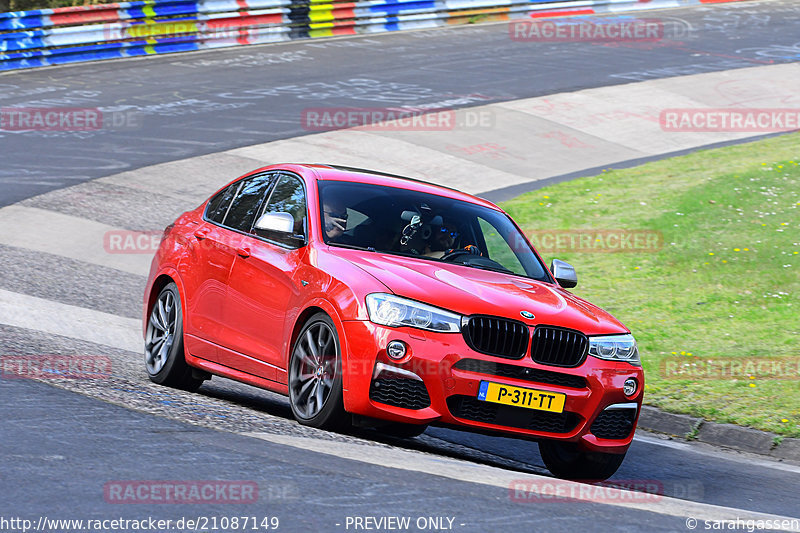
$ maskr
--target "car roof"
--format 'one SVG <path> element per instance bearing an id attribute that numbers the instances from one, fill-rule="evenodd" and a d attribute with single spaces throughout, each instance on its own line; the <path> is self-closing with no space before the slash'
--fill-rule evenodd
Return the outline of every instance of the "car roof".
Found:
<path id="1" fill-rule="evenodd" d="M 428 193 L 481 205 L 495 210 L 502 211 L 499 207 L 487 200 L 444 186 L 419 179 L 374 170 L 330 164 L 308 163 L 289 163 L 271 165 L 257 171 L 284 169 L 297 172 L 308 178 L 315 178 L 319 181 L 344 181 L 380 185 Z"/>

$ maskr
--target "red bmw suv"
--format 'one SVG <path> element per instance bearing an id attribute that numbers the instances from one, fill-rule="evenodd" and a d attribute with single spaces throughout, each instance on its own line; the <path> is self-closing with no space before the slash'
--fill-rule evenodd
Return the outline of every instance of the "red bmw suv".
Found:
<path id="1" fill-rule="evenodd" d="M 572 266 L 555 259 L 549 270 L 512 219 L 492 203 L 445 187 L 379 172 L 328 165 L 288 164 L 265 167 L 237 179 L 167 227 L 153 261 L 144 297 L 145 365 L 151 381 L 192 391 L 215 374 L 288 395 L 293 414 L 301 424 L 330 429 L 356 424 L 404 437 L 420 435 L 429 423 L 538 441 L 545 465 L 556 476 L 574 479 L 606 479 L 618 469 L 632 440 L 643 397 L 643 375 L 636 343 L 628 329 L 606 312 L 566 291 L 578 282 Z"/>

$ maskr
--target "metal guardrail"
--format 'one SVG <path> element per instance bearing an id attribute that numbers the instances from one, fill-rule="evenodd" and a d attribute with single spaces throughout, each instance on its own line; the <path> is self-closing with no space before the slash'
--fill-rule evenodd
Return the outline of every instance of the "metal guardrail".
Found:
<path id="1" fill-rule="evenodd" d="M 532 17 L 582 15 L 684 6 L 694 4 L 736 0 L 377 0 L 363 0 L 352 2 L 332 0 L 147 0 L 93 6 L 0 13 L 0 71 L 95 60 L 160 54 L 341 35 L 363 34 Z"/>

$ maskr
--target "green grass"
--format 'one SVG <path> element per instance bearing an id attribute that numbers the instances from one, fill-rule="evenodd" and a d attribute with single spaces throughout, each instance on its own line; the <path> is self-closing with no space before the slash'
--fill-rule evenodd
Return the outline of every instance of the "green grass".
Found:
<path id="1" fill-rule="evenodd" d="M 624 229 L 662 232 L 665 245 L 658 251 L 623 253 L 574 252 L 543 255 L 548 262 L 555 256 L 574 264 L 580 283 L 572 292 L 611 312 L 631 329 L 638 341 L 646 375 L 645 403 L 668 410 L 772 431 L 784 436 L 800 437 L 800 379 L 768 379 L 762 376 L 695 380 L 662 375 L 662 364 L 667 358 L 691 364 L 731 357 L 746 363 L 754 358 L 800 358 L 800 161 L 800 133 L 747 144 L 704 151 L 551 186 L 505 202 L 502 206 L 526 230 Z"/>

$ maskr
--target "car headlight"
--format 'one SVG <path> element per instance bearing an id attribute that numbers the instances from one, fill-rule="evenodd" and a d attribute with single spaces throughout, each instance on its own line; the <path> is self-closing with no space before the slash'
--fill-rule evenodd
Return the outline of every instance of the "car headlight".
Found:
<path id="1" fill-rule="evenodd" d="M 631 334 L 623 334 L 619 335 L 593 336 L 589 337 L 589 355 L 605 360 L 620 361 L 624 361 L 637 366 L 641 366 L 637 344 L 634 338 Z"/>
<path id="2" fill-rule="evenodd" d="M 374 323 L 392 327 L 407 326 L 432 331 L 450 333 L 460 332 L 461 316 L 426 304 L 389 294 L 376 293 L 366 296 L 366 302 L 370 320 Z"/>

